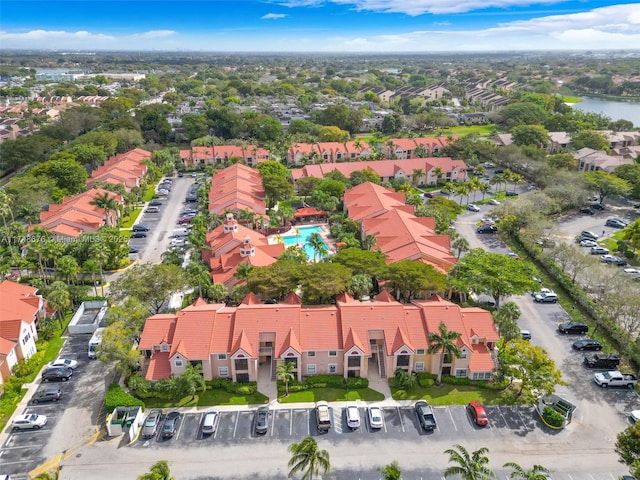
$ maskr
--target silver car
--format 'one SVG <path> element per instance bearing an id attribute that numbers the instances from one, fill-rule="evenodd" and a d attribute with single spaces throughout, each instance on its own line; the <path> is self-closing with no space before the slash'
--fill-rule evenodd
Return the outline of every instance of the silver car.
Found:
<path id="1" fill-rule="evenodd" d="M 47 418 L 45 415 L 29 414 L 23 414 L 15 417 L 11 424 L 13 430 L 38 429 L 42 428 L 47 422 Z"/>
<path id="2" fill-rule="evenodd" d="M 162 410 L 152 410 L 148 415 L 145 420 L 142 432 L 143 437 L 148 438 L 153 437 L 156 435 L 162 414 Z"/>

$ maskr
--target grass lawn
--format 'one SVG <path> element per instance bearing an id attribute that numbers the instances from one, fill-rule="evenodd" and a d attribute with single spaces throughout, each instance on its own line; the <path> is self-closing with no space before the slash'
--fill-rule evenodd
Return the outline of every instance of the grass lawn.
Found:
<path id="1" fill-rule="evenodd" d="M 138 207 L 140 208 L 136 208 L 132 209 L 131 213 L 129 216 L 121 218 L 120 223 L 120 228 L 131 228 L 142 210 L 142 207 Z"/>
<path id="2" fill-rule="evenodd" d="M 170 400 L 152 397 L 143 400 L 147 408 L 162 408 L 181 407 L 204 406 L 227 405 L 246 405 L 263 404 L 268 403 L 268 397 L 258 392 L 250 395 L 241 395 L 230 393 L 221 389 L 209 389 L 204 392 L 198 392 L 193 401 L 189 395 L 179 399 L 174 399 Z"/>
<path id="3" fill-rule="evenodd" d="M 369 388 L 357 389 L 348 389 L 325 387 L 323 388 L 318 388 L 297 392 L 291 392 L 288 397 L 279 396 L 278 401 L 282 403 L 314 402 L 322 400 L 330 402 L 339 401 L 353 401 L 357 400 L 370 401 L 381 401 L 385 398 L 383 394 Z"/>
<path id="4" fill-rule="evenodd" d="M 469 126 L 459 126 L 446 128 L 442 128 L 438 129 L 431 135 L 426 136 L 446 136 L 450 135 L 459 136 L 465 136 L 471 134 L 483 137 L 489 137 L 493 133 L 495 129 L 495 125 L 473 125 Z"/>
<path id="5" fill-rule="evenodd" d="M 566 96 L 562 96 L 562 100 L 566 103 L 580 103 L 582 100 L 582 98 L 578 97 Z"/>
<path id="6" fill-rule="evenodd" d="M 485 404 L 510 404 L 514 403 L 514 396 L 510 390 L 498 391 L 486 389 L 481 389 L 473 386 L 463 385 L 457 385 L 441 384 L 443 385 L 424 388 L 417 386 L 406 390 L 391 387 L 392 397 L 396 400 L 418 400 L 423 399 L 433 405 L 463 405 L 474 400 L 479 401 Z"/>
<path id="7" fill-rule="evenodd" d="M 149 185 L 151 186 L 148 186 L 146 191 L 143 197 L 143 201 L 146 202 L 147 202 L 151 201 L 154 195 L 155 191 L 155 189 L 153 185 Z"/>

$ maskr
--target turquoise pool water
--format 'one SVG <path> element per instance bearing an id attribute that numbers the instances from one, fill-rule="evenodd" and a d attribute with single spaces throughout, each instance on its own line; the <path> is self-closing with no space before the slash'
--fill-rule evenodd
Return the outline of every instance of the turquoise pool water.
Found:
<path id="1" fill-rule="evenodd" d="M 299 235 L 291 235 L 282 237 L 284 243 L 287 247 L 292 245 L 299 244 L 303 244 L 305 252 L 310 260 L 313 260 L 314 256 L 314 250 L 311 246 L 307 245 L 307 241 L 308 237 L 315 233 L 322 233 L 321 227 L 315 226 L 309 226 L 307 227 L 298 227 Z M 316 254 L 316 258 L 320 258 L 318 254 Z M 324 247 L 327 247 L 326 242 Z"/>

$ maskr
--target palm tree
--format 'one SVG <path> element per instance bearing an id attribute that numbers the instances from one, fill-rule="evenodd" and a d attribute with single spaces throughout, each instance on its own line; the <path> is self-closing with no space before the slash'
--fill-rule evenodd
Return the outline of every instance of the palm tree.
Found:
<path id="1" fill-rule="evenodd" d="M 170 475 L 170 471 L 168 461 L 164 460 L 160 460 L 151 466 L 150 472 L 141 475 L 136 478 L 139 480 L 175 480 L 175 478 Z"/>
<path id="2" fill-rule="evenodd" d="M 60 281 L 52 282 L 51 289 L 47 295 L 47 301 L 52 309 L 57 311 L 61 330 L 63 327 L 64 311 L 72 305 L 71 296 L 66 285 Z"/>
<path id="3" fill-rule="evenodd" d="M 296 472 L 304 472 L 300 480 L 311 480 L 322 471 L 325 475 L 329 473 L 330 469 L 330 464 L 329 453 L 325 450 L 319 449 L 316 441 L 311 437 L 307 437 L 299 443 L 294 443 L 290 445 L 288 449 L 292 456 L 288 463 L 291 468 L 288 475 L 290 479 Z"/>
<path id="4" fill-rule="evenodd" d="M 459 260 L 462 254 L 463 253 L 469 251 L 470 247 L 469 243 L 464 237 L 458 236 L 452 243 L 452 249 L 456 250 L 457 254 L 457 259 Z"/>
<path id="5" fill-rule="evenodd" d="M 293 362 L 285 362 L 277 366 L 277 377 L 285 383 L 285 396 L 289 395 L 288 385 L 296 378 L 294 371 L 295 365 Z"/>
<path id="6" fill-rule="evenodd" d="M 0 217 L 2 218 L 5 228 L 7 228 L 7 223 L 6 219 L 10 215 L 12 223 L 14 221 L 13 212 L 11 208 L 11 199 L 4 189 L 0 189 Z"/>
<path id="7" fill-rule="evenodd" d="M 98 262 L 93 259 L 88 259 L 83 263 L 82 268 L 83 273 L 91 275 L 92 284 L 94 287 L 94 292 L 96 297 L 98 296 L 97 285 L 95 279 L 95 274 L 99 272 L 100 268 Z"/>
<path id="8" fill-rule="evenodd" d="M 508 467 L 513 469 L 513 471 L 508 478 L 515 480 L 545 480 L 548 478 L 545 474 L 549 473 L 549 470 L 544 467 L 540 465 L 533 465 L 532 469 L 526 470 L 518 464 L 512 462 L 508 462 L 503 465 L 504 468 Z"/>
<path id="9" fill-rule="evenodd" d="M 448 182 L 446 182 L 444 186 L 440 190 L 444 192 L 450 194 L 455 191 L 456 187 L 456 184 L 450 181 Z"/>
<path id="10" fill-rule="evenodd" d="M 243 262 L 238 265 L 236 272 L 236 278 L 240 279 L 247 280 L 250 274 L 254 267 L 248 262 Z"/>
<path id="11" fill-rule="evenodd" d="M 489 193 L 491 189 L 489 184 L 482 182 L 481 181 L 479 188 L 479 190 L 482 194 L 482 199 L 484 200 L 487 193 Z"/>
<path id="12" fill-rule="evenodd" d="M 367 250 L 371 250 L 375 245 L 376 243 L 376 239 L 375 235 L 369 234 L 368 235 L 367 234 L 362 242 L 362 245 L 363 249 Z"/>
<path id="13" fill-rule="evenodd" d="M 481 190 L 483 183 L 476 177 L 473 178 L 473 179 L 466 183 L 469 185 L 470 190 L 473 194 L 473 201 L 475 201 L 475 193 L 480 190 Z"/>
<path id="14" fill-rule="evenodd" d="M 507 171 L 507 179 L 511 182 L 513 183 L 513 191 L 515 192 L 518 183 L 522 181 L 523 177 L 522 175 L 511 171 Z"/>
<path id="15" fill-rule="evenodd" d="M 489 451 L 487 447 L 483 447 L 470 454 L 462 445 L 454 445 L 454 449 L 448 449 L 443 452 L 449 455 L 449 463 L 456 464 L 447 468 L 443 474 L 445 478 L 456 475 L 461 477 L 464 480 L 487 480 L 495 477 L 494 473 L 485 465 L 490 461 L 486 455 Z"/>
<path id="16" fill-rule="evenodd" d="M 495 185 L 496 185 L 496 194 L 500 187 L 504 182 L 505 186 L 507 181 L 506 176 L 503 174 L 496 174 L 490 179 L 490 184 Z"/>
<path id="17" fill-rule="evenodd" d="M 438 184 L 443 174 L 444 173 L 442 168 L 440 167 L 436 167 L 433 169 L 433 173 L 436 177 L 436 185 Z"/>
<path id="18" fill-rule="evenodd" d="M 439 326 L 439 333 L 432 332 L 428 334 L 428 338 L 430 345 L 428 349 L 428 353 L 440 352 L 440 363 L 438 371 L 437 382 L 439 384 L 441 383 L 442 373 L 445 357 L 447 355 L 458 357 L 462 356 L 459 348 L 456 344 L 456 340 L 462 335 L 460 333 L 448 330 L 445 324 L 442 321 Z"/>
<path id="19" fill-rule="evenodd" d="M 80 269 L 78 264 L 76 260 L 73 256 L 69 255 L 63 255 L 56 263 L 56 270 L 59 275 L 64 278 L 68 286 L 72 279 L 74 284 L 78 273 Z"/>
<path id="20" fill-rule="evenodd" d="M 108 192 L 104 192 L 96 195 L 89 203 L 89 204 L 98 208 L 104 209 L 105 213 L 105 224 L 114 226 L 110 221 L 110 217 L 109 213 L 113 211 L 117 211 L 119 205 L 117 201 L 113 198 L 112 193 Z"/>
<path id="21" fill-rule="evenodd" d="M 327 248 L 320 234 L 316 232 L 308 236 L 306 244 L 312 248 L 314 252 L 314 262 L 316 261 L 316 257 L 318 256 L 322 257 L 327 254 Z"/>
<path id="22" fill-rule="evenodd" d="M 413 185 L 417 186 L 420 179 L 424 174 L 424 170 L 419 168 L 413 170 L 413 172 L 411 176 Z"/>
<path id="23" fill-rule="evenodd" d="M 390 462 L 392 463 L 380 468 L 380 472 L 382 473 L 384 480 L 401 480 L 401 469 L 400 471 L 397 461 Z"/>

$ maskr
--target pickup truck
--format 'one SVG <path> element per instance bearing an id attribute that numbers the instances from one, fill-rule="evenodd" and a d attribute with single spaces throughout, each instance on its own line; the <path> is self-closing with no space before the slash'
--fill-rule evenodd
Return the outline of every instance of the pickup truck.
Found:
<path id="1" fill-rule="evenodd" d="M 428 405 L 426 401 L 418 401 L 415 405 L 415 410 L 418 417 L 419 422 L 422 428 L 426 431 L 432 431 L 437 427 L 435 416 L 432 407 Z"/>
<path id="2" fill-rule="evenodd" d="M 594 382 L 603 388 L 612 387 L 622 387 L 633 388 L 637 384 L 638 380 L 633 374 L 626 373 L 622 373 L 618 371 L 608 371 L 594 374 Z"/>
<path id="3" fill-rule="evenodd" d="M 613 368 L 617 368 L 620 363 L 620 355 L 613 353 L 593 353 L 585 355 L 583 363 L 589 368 L 600 369 L 605 369 L 610 370 Z"/>

